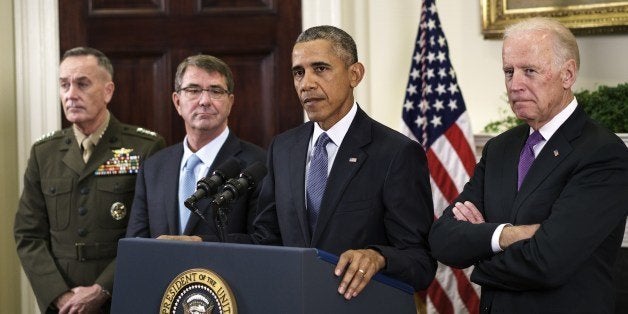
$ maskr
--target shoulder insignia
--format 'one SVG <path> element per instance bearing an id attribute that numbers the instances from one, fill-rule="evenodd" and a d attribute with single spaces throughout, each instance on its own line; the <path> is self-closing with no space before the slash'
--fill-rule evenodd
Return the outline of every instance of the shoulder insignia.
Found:
<path id="1" fill-rule="evenodd" d="M 46 140 L 53 137 L 57 131 L 53 131 L 46 133 L 42 135 L 37 139 L 36 138 L 35 143 L 38 143 Z"/>
<path id="2" fill-rule="evenodd" d="M 136 132 L 143 134 L 149 135 L 155 137 L 157 136 L 157 133 L 153 131 L 148 130 L 140 127 L 139 126 L 136 130 Z"/>

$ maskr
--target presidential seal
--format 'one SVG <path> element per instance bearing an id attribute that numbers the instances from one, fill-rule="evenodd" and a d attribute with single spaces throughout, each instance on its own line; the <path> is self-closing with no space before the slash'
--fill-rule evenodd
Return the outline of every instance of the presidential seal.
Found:
<path id="1" fill-rule="evenodd" d="M 236 300 L 230 288 L 222 278 L 211 270 L 203 269 L 198 268 L 185 271 L 174 278 L 167 288 L 162 299 L 160 307 L 160 313 L 165 314 L 237 314 Z"/>

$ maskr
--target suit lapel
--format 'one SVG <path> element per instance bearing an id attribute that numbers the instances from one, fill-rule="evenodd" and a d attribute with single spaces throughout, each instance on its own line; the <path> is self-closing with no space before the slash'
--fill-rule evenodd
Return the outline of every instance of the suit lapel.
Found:
<path id="1" fill-rule="evenodd" d="M 501 190 L 497 194 L 501 199 L 501 207 L 503 210 L 500 214 L 498 219 L 509 220 L 513 217 L 513 204 L 518 194 L 517 186 L 518 166 L 520 152 L 525 142 L 529 128 L 526 124 L 525 128 L 522 126 L 520 131 L 516 132 L 507 140 L 499 157 L 502 158 L 500 176 L 498 185 Z"/>
<path id="2" fill-rule="evenodd" d="M 321 204 L 321 208 L 315 230 L 312 239 L 312 246 L 316 246 L 317 242 L 321 236 L 334 213 L 349 183 L 366 160 L 369 155 L 361 148 L 371 142 L 371 121 L 361 109 L 359 109 L 346 135 L 337 152 L 327 183 L 324 195 Z"/>
<path id="3" fill-rule="evenodd" d="M 293 207 L 296 212 L 305 244 L 311 244 L 311 238 L 309 228 L 309 223 L 305 205 L 305 168 L 307 161 L 307 154 L 309 142 L 313 131 L 313 123 L 309 122 L 300 128 L 299 132 L 295 135 L 294 140 L 290 148 L 288 165 L 289 169 L 288 183 L 291 188 L 291 194 L 293 197 Z"/>
<path id="4" fill-rule="evenodd" d="M 204 174 L 204 178 L 205 177 L 213 172 L 215 168 L 223 163 L 231 157 L 237 155 L 241 151 L 241 147 L 240 143 L 232 132 L 230 132 L 225 142 L 222 146 L 214 159 L 213 164 L 208 168 L 208 173 Z M 189 235 L 193 234 L 201 220 L 199 216 L 192 212 L 186 226 L 184 234 Z M 203 212 L 203 208 L 199 208 L 207 218 L 207 213 Z"/>
<path id="5" fill-rule="evenodd" d="M 586 116 L 580 107 L 577 107 L 573 114 L 565 122 L 548 141 L 533 163 L 521 186 L 521 188 L 515 199 L 511 219 L 512 222 L 516 222 L 517 213 L 519 209 L 525 201 L 542 183 L 552 172 L 573 150 L 571 142 L 574 138 L 580 135 L 583 126 L 585 122 Z"/>
<path id="6" fill-rule="evenodd" d="M 166 158 L 163 164 L 163 168 L 159 168 L 160 173 L 159 178 L 161 178 L 161 182 L 172 182 L 172 186 L 165 186 L 163 199 L 168 228 L 168 234 L 174 235 L 179 234 L 179 214 L 178 191 L 179 187 L 178 185 L 180 173 L 180 166 L 183 153 L 183 144 L 179 143 L 176 150 L 174 150 L 170 156 Z M 171 178 L 177 178 L 174 180 Z"/>

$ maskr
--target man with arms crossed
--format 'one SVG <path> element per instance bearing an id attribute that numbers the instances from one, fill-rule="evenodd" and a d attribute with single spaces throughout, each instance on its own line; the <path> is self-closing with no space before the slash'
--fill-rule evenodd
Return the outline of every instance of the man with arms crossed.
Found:
<path id="1" fill-rule="evenodd" d="M 482 286 L 481 313 L 614 313 L 613 266 L 622 240 L 628 207 L 628 149 L 618 137 L 593 122 L 578 105 L 571 89 L 578 75 L 579 55 L 576 39 L 569 30 L 559 23 L 550 19 L 534 18 L 510 27 L 505 31 L 502 54 L 506 87 L 511 107 L 516 116 L 526 122 L 490 140 L 486 145 L 474 174 L 459 196 L 433 225 L 430 235 L 430 243 L 435 257 L 443 263 L 456 267 L 475 266 L 470 280 Z"/>

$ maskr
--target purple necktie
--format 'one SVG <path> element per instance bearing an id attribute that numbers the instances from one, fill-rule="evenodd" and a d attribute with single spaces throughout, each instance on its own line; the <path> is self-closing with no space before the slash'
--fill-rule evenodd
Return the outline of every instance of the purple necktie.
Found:
<path id="1" fill-rule="evenodd" d="M 518 190 L 519 190 L 523 181 L 535 158 L 533 147 L 544 139 L 542 135 L 538 131 L 534 131 L 528 138 L 521 152 L 519 161 L 518 170 Z"/>
<path id="2" fill-rule="evenodd" d="M 318 138 L 315 144 L 313 156 L 312 156 L 308 173 L 306 190 L 307 206 L 310 228 L 310 232 L 313 233 L 320 210 L 320 206 L 325 189 L 327 180 L 328 166 L 328 156 L 326 148 L 327 144 L 332 141 L 326 133 L 322 133 Z"/>

